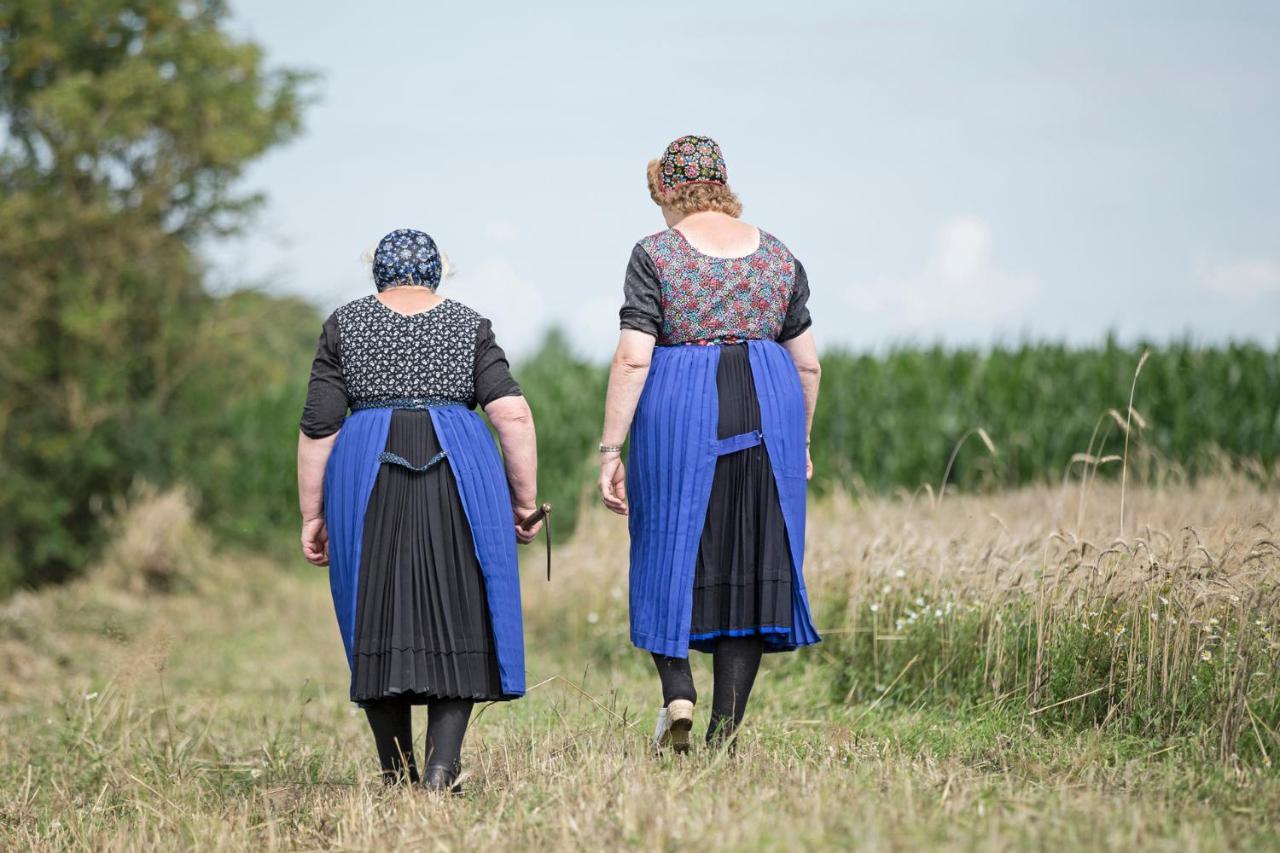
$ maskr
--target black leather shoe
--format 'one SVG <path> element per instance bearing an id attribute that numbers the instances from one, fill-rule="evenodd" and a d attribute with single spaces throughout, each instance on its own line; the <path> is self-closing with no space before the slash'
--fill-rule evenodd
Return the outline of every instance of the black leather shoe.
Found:
<path id="1" fill-rule="evenodd" d="M 462 793 L 462 785 L 456 781 L 461 768 L 456 765 L 453 767 L 429 765 L 423 773 L 421 783 L 422 787 L 429 791 L 439 793 L 449 793 L 457 795 Z"/>

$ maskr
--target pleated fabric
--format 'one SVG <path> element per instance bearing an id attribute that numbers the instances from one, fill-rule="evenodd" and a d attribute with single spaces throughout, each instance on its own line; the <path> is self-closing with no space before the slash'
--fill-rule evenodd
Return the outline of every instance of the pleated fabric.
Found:
<path id="1" fill-rule="evenodd" d="M 694 578 L 690 647 L 711 652 L 718 637 L 789 633 L 792 617 L 792 572 L 786 525 L 769 457 L 762 443 L 717 457 L 705 522 L 702 530 Z M 724 440 L 761 431 L 762 424 L 747 344 L 722 345 L 716 378 L 718 405 L 717 439 Z"/>
<path id="2" fill-rule="evenodd" d="M 345 420 L 327 463 L 323 488 L 324 510 L 329 541 L 331 593 L 348 663 L 352 664 L 354 658 L 358 581 L 361 560 L 365 510 L 381 466 L 378 457 L 385 447 L 392 409 L 368 409 L 354 413 Z"/>
<path id="3" fill-rule="evenodd" d="M 717 378 L 722 346 L 657 347 L 633 423 L 629 459 L 631 554 L 631 634 L 634 645 L 667 656 L 686 657 L 690 646 L 695 574 L 718 458 L 763 444 L 771 467 L 786 531 L 791 573 L 791 624 L 763 634 L 768 651 L 782 651 L 819 641 L 811 622 L 802 577 L 805 507 L 804 402 L 794 364 L 785 350 L 774 341 L 752 341 L 747 345 L 752 377 L 757 393 L 761 428 L 725 437 L 720 436 Z"/>
<path id="4" fill-rule="evenodd" d="M 494 440 L 480 416 L 463 405 L 447 405 L 416 412 L 380 407 L 354 411 L 344 423 L 327 466 L 324 489 L 326 522 L 330 538 L 330 579 L 336 615 L 352 672 L 352 698 L 364 703 L 383 695 L 416 694 L 465 698 L 515 698 L 525 693 L 524 654 L 516 546 L 505 474 Z M 416 472 L 403 466 L 424 467 L 440 449 L 444 460 Z M 399 417 L 394 447 L 388 440 L 394 412 Z M 363 599 L 371 606 L 363 612 L 357 605 Z"/>
<path id="5" fill-rule="evenodd" d="M 524 694 L 526 685 L 519 569 L 509 490 L 504 467 L 493 437 L 483 419 L 474 411 L 460 405 L 432 408 L 430 412 L 437 437 L 450 462 L 472 535 L 476 555 L 482 568 L 502 688 L 503 698 L 515 698 Z"/>
<path id="6" fill-rule="evenodd" d="M 806 529 L 807 458 L 806 435 L 806 413 L 803 394 L 795 364 L 785 349 L 774 341 L 751 341 L 748 345 L 753 378 L 766 435 L 765 444 L 774 473 L 787 530 L 793 568 L 791 629 L 784 641 L 768 636 L 766 650 L 784 650 L 817 643 L 821 639 L 813 623 L 802 570 Z"/>
<path id="7" fill-rule="evenodd" d="M 693 570 L 710 492 L 715 459 L 710 448 L 716 437 L 718 405 L 715 383 L 720 347 L 673 346 L 655 348 L 645 386 L 638 402 L 630 436 L 628 461 L 629 528 L 631 540 L 629 598 L 631 638 L 635 646 L 671 657 L 687 657 L 690 630 Z"/>
<path id="8" fill-rule="evenodd" d="M 381 470 L 370 495 L 365 521 L 362 564 L 358 582 L 356 637 L 351 696 L 359 704 L 396 696 L 418 704 L 434 698 L 493 700 L 503 697 L 482 570 L 448 456 L 444 454 L 427 411 L 397 410 L 392 415 Z"/>

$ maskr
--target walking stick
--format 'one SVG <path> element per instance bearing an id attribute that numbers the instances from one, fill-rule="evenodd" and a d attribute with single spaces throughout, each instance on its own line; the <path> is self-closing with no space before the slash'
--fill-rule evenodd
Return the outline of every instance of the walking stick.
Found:
<path id="1" fill-rule="evenodd" d="M 520 527 L 525 530 L 529 530 L 540 521 L 546 519 L 545 532 L 547 563 L 546 574 L 548 583 L 551 579 L 552 549 L 549 516 L 552 510 L 551 503 L 543 503 L 538 509 L 520 522 Z"/>

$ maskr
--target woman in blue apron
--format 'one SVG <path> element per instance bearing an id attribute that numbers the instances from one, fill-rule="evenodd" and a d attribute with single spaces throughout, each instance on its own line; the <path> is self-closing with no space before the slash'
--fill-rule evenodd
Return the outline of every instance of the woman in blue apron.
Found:
<path id="1" fill-rule="evenodd" d="M 315 565 L 329 565 L 334 605 L 351 673 L 350 696 L 368 715 L 385 780 L 421 782 L 434 790 L 455 790 L 461 747 L 474 702 L 518 698 L 526 690 L 516 543 L 532 540 L 539 527 L 523 530 L 515 522 L 535 512 L 536 450 L 533 419 L 488 321 L 461 303 L 435 295 L 446 263 L 428 234 L 406 229 L 390 233 L 379 244 L 372 261 L 377 293 L 342 305 L 323 325 L 300 427 L 298 466 L 304 556 Z M 429 706 L 424 772 L 419 779 L 414 753 L 410 711 L 416 703 Z M 483 407 L 503 446 L 501 458 L 484 421 L 473 409 Z"/>
<path id="2" fill-rule="evenodd" d="M 808 285 L 803 267 L 777 238 L 738 219 L 742 206 L 728 187 L 724 158 L 714 140 L 688 135 L 674 141 L 647 169 L 651 197 L 661 207 L 668 229 L 638 241 L 626 273 L 620 340 L 611 371 L 601 446 L 600 488 L 607 507 L 630 518 L 630 634 L 634 645 L 651 652 L 662 684 L 663 702 L 654 736 L 656 748 L 687 752 L 697 696 L 687 657 L 690 648 L 713 654 L 714 690 L 706 742 L 725 743 L 740 724 L 763 653 L 787 651 L 818 642 L 803 581 L 806 482 L 811 473 L 807 444 L 820 373 L 807 307 Z M 629 477 L 620 454 L 629 432 Z"/>

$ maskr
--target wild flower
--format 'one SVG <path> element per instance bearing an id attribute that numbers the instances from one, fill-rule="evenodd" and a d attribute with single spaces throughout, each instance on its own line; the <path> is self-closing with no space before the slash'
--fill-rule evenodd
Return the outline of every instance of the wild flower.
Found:
<path id="1" fill-rule="evenodd" d="M 1200 655 L 1200 660 L 1207 663 L 1213 661 L 1213 655 L 1211 650 L 1207 648 L 1201 650 Z"/>
<path id="2" fill-rule="evenodd" d="M 880 608 L 880 603 L 871 603 L 869 606 L 870 611 L 873 613 L 879 612 Z"/>

